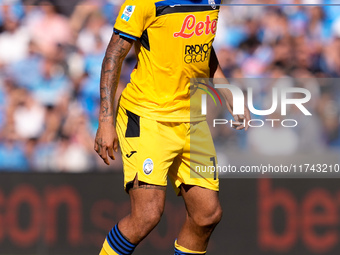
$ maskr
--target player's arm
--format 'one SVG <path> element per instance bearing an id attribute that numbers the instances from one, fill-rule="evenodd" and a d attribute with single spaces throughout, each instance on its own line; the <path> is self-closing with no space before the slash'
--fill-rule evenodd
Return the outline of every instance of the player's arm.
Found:
<path id="1" fill-rule="evenodd" d="M 210 77 L 214 79 L 223 79 L 227 82 L 228 82 L 219 64 L 215 50 L 213 47 L 211 51 L 210 66 Z M 241 125 L 235 125 L 236 130 L 241 130 L 245 128 L 245 130 L 248 130 L 249 126 L 248 125 L 249 120 L 251 119 L 249 110 L 247 106 L 246 106 L 244 107 L 245 111 L 243 115 L 233 115 L 235 121 L 241 123 L 245 122 L 246 124 L 245 126 L 240 124 Z M 227 89 L 218 89 L 218 90 L 221 94 L 225 100 L 226 104 L 227 107 L 231 114 L 233 113 L 233 97 L 231 92 Z"/>
<path id="2" fill-rule="evenodd" d="M 99 125 L 96 135 L 94 146 L 95 150 L 108 166 L 109 162 L 108 156 L 114 160 L 114 151 L 117 152 L 118 148 L 118 139 L 114 124 L 114 100 L 119 81 L 123 61 L 131 48 L 134 41 L 116 34 L 113 34 L 106 51 L 104 59 L 102 64 L 100 84 L 100 102 Z"/>

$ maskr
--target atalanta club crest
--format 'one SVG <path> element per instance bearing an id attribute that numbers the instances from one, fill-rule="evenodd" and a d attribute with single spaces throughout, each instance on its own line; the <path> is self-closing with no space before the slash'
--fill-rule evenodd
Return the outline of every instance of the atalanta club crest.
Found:
<path id="1" fill-rule="evenodd" d="M 152 173 L 154 165 L 152 159 L 149 158 L 145 160 L 143 164 L 143 170 L 146 175 L 150 175 Z"/>
<path id="2" fill-rule="evenodd" d="M 209 3 L 213 9 L 216 9 L 216 4 L 214 0 L 209 0 Z"/>

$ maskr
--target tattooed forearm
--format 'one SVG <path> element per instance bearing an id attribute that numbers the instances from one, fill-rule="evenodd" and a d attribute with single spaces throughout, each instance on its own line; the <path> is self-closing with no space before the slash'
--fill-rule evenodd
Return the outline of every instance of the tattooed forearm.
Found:
<path id="1" fill-rule="evenodd" d="M 115 95 L 118 85 L 120 76 L 121 68 L 123 61 L 130 49 L 132 45 L 132 41 L 121 37 L 118 35 L 113 35 L 106 51 L 102 66 L 100 84 L 100 122 L 108 122 L 107 119 L 113 117 L 114 109 L 113 110 L 114 100 Z"/>
<path id="2" fill-rule="evenodd" d="M 103 106 L 102 114 L 103 112 L 103 114 L 107 114 L 108 112 L 108 107 L 107 106 Z"/>

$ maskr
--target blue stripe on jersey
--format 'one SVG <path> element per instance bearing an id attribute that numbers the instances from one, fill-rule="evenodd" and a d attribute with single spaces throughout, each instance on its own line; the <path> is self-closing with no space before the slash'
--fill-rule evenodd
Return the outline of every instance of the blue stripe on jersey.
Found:
<path id="1" fill-rule="evenodd" d="M 179 5 L 193 5 L 197 4 L 204 5 L 211 5 L 209 2 L 209 0 L 167 0 L 158 2 L 155 3 L 156 7 L 162 6 Z M 215 4 L 221 4 L 221 0 L 214 0 Z"/>
<path id="2" fill-rule="evenodd" d="M 125 37 L 129 39 L 131 39 L 135 41 L 137 41 L 138 38 L 134 36 L 127 34 L 118 30 L 114 29 L 114 33 L 119 35 L 123 37 Z"/>

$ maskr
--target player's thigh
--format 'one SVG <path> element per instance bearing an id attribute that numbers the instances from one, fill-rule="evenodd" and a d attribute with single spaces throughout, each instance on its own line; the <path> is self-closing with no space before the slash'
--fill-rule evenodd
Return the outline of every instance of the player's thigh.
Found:
<path id="1" fill-rule="evenodd" d="M 131 204 L 131 214 L 137 217 L 146 219 L 146 221 L 154 222 L 159 220 L 164 210 L 166 193 L 166 187 L 162 186 L 149 184 L 142 182 L 135 181 L 133 187 L 129 189 L 129 192 Z"/>

